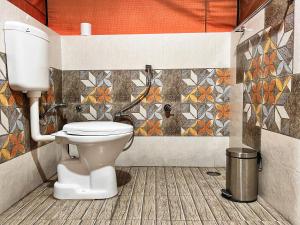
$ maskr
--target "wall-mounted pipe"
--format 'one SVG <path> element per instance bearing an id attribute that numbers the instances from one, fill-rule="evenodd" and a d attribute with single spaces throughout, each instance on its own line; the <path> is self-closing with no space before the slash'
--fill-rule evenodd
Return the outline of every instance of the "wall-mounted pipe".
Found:
<path id="1" fill-rule="evenodd" d="M 39 114 L 39 99 L 41 95 L 41 92 L 37 91 L 30 91 L 32 92 L 28 92 L 27 95 L 29 97 L 30 101 L 30 119 L 31 135 L 32 139 L 37 142 L 42 141 L 53 141 L 55 140 L 55 136 L 49 135 L 43 135 L 40 133 Z"/>

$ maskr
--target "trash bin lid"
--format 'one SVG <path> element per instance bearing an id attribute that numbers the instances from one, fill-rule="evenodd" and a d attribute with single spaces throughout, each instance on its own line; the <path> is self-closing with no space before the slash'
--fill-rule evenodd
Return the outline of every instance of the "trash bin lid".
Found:
<path id="1" fill-rule="evenodd" d="M 226 155 L 230 157 L 239 158 L 247 159 L 256 158 L 257 156 L 257 151 L 253 149 L 247 148 L 228 148 L 226 151 Z"/>

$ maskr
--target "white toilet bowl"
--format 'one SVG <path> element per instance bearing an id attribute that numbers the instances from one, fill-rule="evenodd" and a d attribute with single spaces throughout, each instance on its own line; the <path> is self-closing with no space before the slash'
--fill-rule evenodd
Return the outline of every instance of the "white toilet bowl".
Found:
<path id="1" fill-rule="evenodd" d="M 56 133 L 55 138 L 56 142 L 66 144 L 73 144 L 77 146 L 79 155 L 79 159 L 68 159 L 60 162 L 57 169 L 58 179 L 54 186 L 54 197 L 61 199 L 101 199 L 113 197 L 117 194 L 117 186 L 116 175 L 114 165 L 116 159 L 122 151 L 132 134 L 134 128 L 130 125 L 113 122 L 104 122 L 96 121 L 94 122 L 79 122 L 67 124 L 63 127 L 63 130 Z"/>

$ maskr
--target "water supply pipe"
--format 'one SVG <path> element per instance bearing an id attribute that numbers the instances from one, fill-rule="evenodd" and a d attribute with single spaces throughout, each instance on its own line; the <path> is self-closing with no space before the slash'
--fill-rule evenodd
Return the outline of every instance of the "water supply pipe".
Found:
<path id="1" fill-rule="evenodd" d="M 41 92 L 39 91 L 31 91 L 27 93 L 27 95 L 30 100 L 30 120 L 31 136 L 33 140 L 37 142 L 44 141 L 53 141 L 55 140 L 55 136 L 51 135 L 43 135 L 40 133 L 39 114 L 39 99 L 41 96 Z"/>

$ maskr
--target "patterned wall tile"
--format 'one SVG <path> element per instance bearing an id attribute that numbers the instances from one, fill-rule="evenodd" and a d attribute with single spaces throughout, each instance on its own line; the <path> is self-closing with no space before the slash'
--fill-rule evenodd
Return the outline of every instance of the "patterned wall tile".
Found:
<path id="1" fill-rule="evenodd" d="M 112 87 L 113 85 L 112 94 L 112 102 L 123 104 L 121 103 L 127 104 L 125 103 L 130 103 L 131 99 L 131 94 L 133 90 L 133 83 L 131 78 L 135 72 L 136 71 L 132 71 L 124 70 L 125 71 L 120 70 L 118 71 L 112 71 Z"/>
<path id="2" fill-rule="evenodd" d="M 112 98 L 111 93 L 112 90 L 111 71 L 80 71 L 80 76 L 81 86 L 83 86 L 83 90 L 80 94 L 80 98 L 81 102 L 82 103 L 101 104 L 110 103 L 112 102 Z"/>
<path id="3" fill-rule="evenodd" d="M 5 54 L 0 53 L 0 163 L 1 163 L 11 159 L 46 143 L 34 143 L 31 139 L 30 133 L 29 110 L 29 101 L 25 94 L 10 89 L 7 78 Z M 55 103 L 60 103 L 62 100 L 62 71 L 54 68 L 50 70 L 50 87 L 48 91 L 42 94 L 40 106 L 42 108 L 41 113 L 48 107 Z M 41 132 L 44 134 L 48 134 L 59 129 L 62 125 L 58 123 L 58 116 L 57 112 L 52 112 L 45 117 L 46 123 L 44 124 L 45 121 L 41 120 Z"/>
<path id="4" fill-rule="evenodd" d="M 184 130 L 188 129 L 193 123 L 193 121 L 189 121 L 183 116 L 185 112 L 181 106 L 188 103 L 206 106 L 210 105 L 213 112 L 212 119 L 212 126 L 213 132 L 206 134 L 199 133 L 198 135 L 209 135 L 225 136 L 229 135 L 229 118 L 228 120 L 229 109 L 228 105 L 230 88 L 229 83 L 230 75 L 228 69 L 185 69 L 183 70 L 154 70 L 152 82 L 152 86 L 147 96 L 142 103 L 136 106 L 128 112 L 134 121 L 136 134 L 141 136 L 180 135 L 185 135 Z M 65 117 L 68 122 L 87 120 L 113 120 L 114 113 L 134 100 L 146 90 L 147 82 L 147 75 L 145 71 L 141 70 L 120 71 L 78 71 L 80 72 L 65 71 L 63 81 L 71 79 L 73 73 L 73 79 L 80 79 L 80 85 L 79 92 L 75 93 L 81 96 L 81 100 L 76 103 L 82 107 L 82 112 L 77 112 L 75 103 L 66 110 Z M 164 104 L 170 104 L 172 108 L 172 116 L 167 119 L 163 110 Z M 71 97 L 63 95 L 63 99 L 70 99 Z M 77 82 L 73 81 L 65 85 L 72 85 Z M 66 94 L 74 94 L 74 93 L 62 91 Z M 71 90 L 70 86 L 65 89 Z M 103 90 L 99 94 L 99 90 Z"/>
<path id="5" fill-rule="evenodd" d="M 293 47 L 294 39 L 293 35 L 294 23 L 293 5 L 289 8 L 287 19 L 281 23 L 286 6 L 282 5 L 281 1 L 273 0 L 270 5 L 266 8 L 266 14 L 265 29 L 261 31 L 238 46 L 237 61 L 241 63 L 241 67 L 236 70 L 239 75 L 244 74 L 243 84 L 244 83 L 243 109 L 244 113 L 243 120 L 244 124 L 243 128 L 243 141 L 253 147 L 259 148 L 259 141 L 255 140 L 260 134 L 260 129 L 266 129 L 270 131 L 287 135 L 294 136 L 291 131 L 291 121 L 294 121 L 295 110 L 291 103 L 296 100 L 293 96 L 294 91 L 292 83 L 295 78 L 293 74 Z M 274 12 L 277 12 L 275 17 L 272 16 Z"/>
<path id="6" fill-rule="evenodd" d="M 7 75 L 6 62 L 6 58 L 5 54 L 0 52 L 0 80 L 7 80 Z"/>

